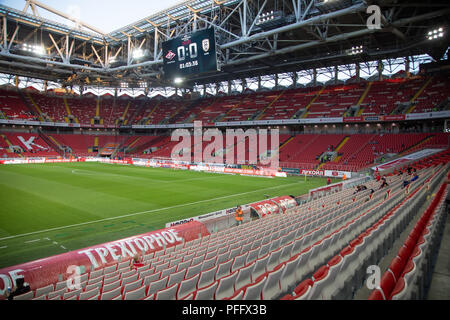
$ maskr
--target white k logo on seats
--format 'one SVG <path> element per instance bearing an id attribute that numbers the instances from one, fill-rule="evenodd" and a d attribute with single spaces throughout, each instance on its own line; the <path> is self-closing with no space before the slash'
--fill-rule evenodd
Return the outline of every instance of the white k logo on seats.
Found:
<path id="1" fill-rule="evenodd" d="M 32 136 L 26 141 L 25 140 L 22 136 L 18 136 L 18 138 L 25 147 L 29 150 L 33 150 L 32 145 L 33 145 L 39 148 L 44 149 L 45 149 L 44 147 L 39 145 L 35 143 L 34 142 L 34 141 L 36 137 Z"/>

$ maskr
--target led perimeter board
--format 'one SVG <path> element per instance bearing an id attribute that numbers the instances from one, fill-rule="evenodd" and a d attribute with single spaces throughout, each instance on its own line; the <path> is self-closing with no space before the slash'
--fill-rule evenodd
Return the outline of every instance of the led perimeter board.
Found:
<path id="1" fill-rule="evenodd" d="M 215 36 L 213 27 L 187 35 L 169 40 L 162 43 L 163 55 L 163 67 L 166 80 L 167 79 L 173 79 L 177 77 L 181 77 L 218 70 L 217 63 Z"/>

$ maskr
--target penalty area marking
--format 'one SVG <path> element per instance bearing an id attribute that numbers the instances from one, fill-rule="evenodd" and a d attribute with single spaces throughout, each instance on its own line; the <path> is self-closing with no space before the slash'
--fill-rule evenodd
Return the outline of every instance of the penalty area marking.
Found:
<path id="1" fill-rule="evenodd" d="M 61 246 L 58 242 L 54 241 L 53 240 L 53 244 L 60 247 L 61 248 L 65 250 L 67 249 L 62 245 Z M 51 241 L 51 240 L 47 238 L 47 239 Z"/>
<path id="2" fill-rule="evenodd" d="M 58 246 L 63 249 L 66 250 L 68 249 L 62 245 L 61 246 L 58 242 L 54 241 L 52 243 L 56 246 Z M 44 238 L 45 240 L 52 241 L 51 239 L 47 237 L 48 238 Z"/>
<path id="3" fill-rule="evenodd" d="M 144 211 L 140 212 L 132 213 L 120 216 L 113 217 L 91 221 L 86 222 L 82 223 L 48 229 L 27 233 L 1 238 L 0 240 L 7 240 L 42 233 L 59 230 L 75 227 L 91 224 L 108 221 L 139 215 L 172 209 L 179 208 L 192 205 L 235 197 L 267 190 L 282 188 L 294 185 L 298 185 L 299 183 L 303 183 L 303 181 L 296 181 L 298 182 L 288 184 L 260 189 L 247 192 L 239 193 L 220 197 L 202 200 L 194 202 L 177 205 L 161 208 Z M 39 241 L 40 239 L 36 240 L 31 240 L 24 243 Z"/>

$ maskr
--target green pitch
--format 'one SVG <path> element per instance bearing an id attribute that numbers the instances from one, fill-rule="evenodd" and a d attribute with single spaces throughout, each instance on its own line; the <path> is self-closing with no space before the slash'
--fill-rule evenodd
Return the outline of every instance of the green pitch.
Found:
<path id="1" fill-rule="evenodd" d="M 66 164 L 12 165 L 0 166 L 0 267 L 5 267 L 131 236 L 163 228 L 168 222 L 265 199 L 265 195 L 275 196 L 305 194 L 310 189 L 326 184 L 326 178 L 310 178 L 305 182 L 304 177 L 268 178 L 216 174 L 166 169 L 92 163 L 72 163 Z"/>

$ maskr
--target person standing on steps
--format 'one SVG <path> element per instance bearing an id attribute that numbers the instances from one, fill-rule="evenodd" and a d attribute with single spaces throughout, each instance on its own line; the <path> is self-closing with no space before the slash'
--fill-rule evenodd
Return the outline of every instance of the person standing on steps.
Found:
<path id="1" fill-rule="evenodd" d="M 242 224 L 243 222 L 243 211 L 240 205 L 238 205 L 236 210 L 235 213 L 236 226 L 238 226 Z"/>

